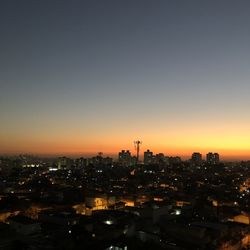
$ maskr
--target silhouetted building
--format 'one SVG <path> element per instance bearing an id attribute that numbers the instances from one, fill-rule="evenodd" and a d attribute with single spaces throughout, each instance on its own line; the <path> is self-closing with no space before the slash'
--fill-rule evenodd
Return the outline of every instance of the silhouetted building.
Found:
<path id="1" fill-rule="evenodd" d="M 166 162 L 166 158 L 163 153 L 158 153 L 160 154 L 156 154 L 155 157 L 155 163 L 158 164 L 162 164 Z"/>
<path id="2" fill-rule="evenodd" d="M 220 154 L 216 153 L 209 152 L 206 156 L 207 163 L 214 165 L 214 164 L 218 164 L 219 162 L 219 155 Z"/>
<path id="3" fill-rule="evenodd" d="M 192 163 L 198 165 L 202 163 L 202 154 L 198 152 L 194 152 L 192 155 L 191 160 Z"/>
<path id="4" fill-rule="evenodd" d="M 122 150 L 120 153 L 119 151 L 118 158 L 119 163 L 125 166 L 129 166 L 133 165 L 136 161 L 136 156 L 135 158 L 131 156 L 131 154 L 129 150 Z"/>
<path id="5" fill-rule="evenodd" d="M 153 157 L 154 159 L 153 152 L 148 149 L 148 150 L 144 152 L 144 164 L 147 165 L 153 163 Z"/>
<path id="6" fill-rule="evenodd" d="M 169 163 L 172 164 L 180 164 L 182 162 L 181 157 L 177 156 L 173 157 L 169 157 Z"/>
<path id="7" fill-rule="evenodd" d="M 58 169 L 67 169 L 71 167 L 73 163 L 72 159 L 65 157 L 59 157 L 58 160 L 57 165 Z"/>
<path id="8" fill-rule="evenodd" d="M 110 157 L 103 157 L 103 153 L 101 152 L 99 153 L 98 154 L 98 155 L 89 159 L 89 162 L 95 166 L 111 165 L 113 163 L 113 159 Z"/>
<path id="9" fill-rule="evenodd" d="M 214 153 L 214 156 L 215 164 L 219 163 L 220 159 L 219 158 L 219 154 L 218 153 Z"/>
<path id="10" fill-rule="evenodd" d="M 87 166 L 88 164 L 88 160 L 86 158 L 80 157 L 82 158 L 79 158 L 75 160 L 75 164 L 77 168 L 83 168 Z"/>

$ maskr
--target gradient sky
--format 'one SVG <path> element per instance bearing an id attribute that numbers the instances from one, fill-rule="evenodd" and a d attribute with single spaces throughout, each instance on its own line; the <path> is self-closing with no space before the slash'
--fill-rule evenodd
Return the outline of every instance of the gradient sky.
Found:
<path id="1" fill-rule="evenodd" d="M 133 141 L 140 138 L 143 142 L 143 150 L 149 148 L 156 152 L 163 152 L 170 155 L 190 156 L 193 151 L 199 151 L 204 154 L 209 151 L 218 151 L 224 159 L 250 159 L 250 14 L 250 0 L 210 0 L 204 1 L 182 0 L 115 0 L 111 1 L 79 0 L 44 0 L 0 1 L 0 153 L 5 154 L 27 153 L 44 154 L 84 154 L 102 151 L 106 154 L 111 154 L 123 149 L 133 150 Z"/>

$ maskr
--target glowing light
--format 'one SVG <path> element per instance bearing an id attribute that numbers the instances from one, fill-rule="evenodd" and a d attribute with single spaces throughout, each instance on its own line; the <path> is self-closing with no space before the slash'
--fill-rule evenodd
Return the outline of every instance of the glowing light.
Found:
<path id="1" fill-rule="evenodd" d="M 108 220 L 104 221 L 104 224 L 108 225 L 112 225 L 113 223 L 113 221 L 111 220 Z"/>
<path id="2" fill-rule="evenodd" d="M 180 215 L 181 214 L 181 210 L 176 210 L 175 213 L 176 215 Z"/>
<path id="3" fill-rule="evenodd" d="M 53 167 L 49 168 L 49 171 L 57 171 L 59 169 L 55 168 L 51 168 Z"/>

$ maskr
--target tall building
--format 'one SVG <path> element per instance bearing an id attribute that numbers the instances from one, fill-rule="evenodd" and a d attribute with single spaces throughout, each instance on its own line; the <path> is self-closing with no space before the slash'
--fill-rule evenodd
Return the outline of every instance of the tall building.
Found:
<path id="1" fill-rule="evenodd" d="M 113 159 L 109 157 L 103 157 L 103 153 L 101 152 L 99 152 L 98 155 L 93 157 L 89 159 L 89 163 L 93 164 L 95 166 L 101 166 L 108 165 L 112 165 L 113 161 Z"/>
<path id="2" fill-rule="evenodd" d="M 86 158 L 80 157 L 81 158 L 78 158 L 75 160 L 75 164 L 76 168 L 81 168 L 79 169 L 85 168 L 88 164 L 88 160 Z"/>
<path id="3" fill-rule="evenodd" d="M 69 158 L 65 157 L 59 157 L 57 163 L 58 170 L 59 169 L 69 169 L 73 164 L 73 160 Z"/>
<path id="4" fill-rule="evenodd" d="M 220 154 L 216 153 L 209 152 L 206 156 L 207 163 L 210 164 L 214 165 L 219 163 L 219 155 Z"/>
<path id="5" fill-rule="evenodd" d="M 182 161 L 181 157 L 177 156 L 173 157 L 169 157 L 169 162 L 170 166 L 172 164 L 180 164 Z"/>
<path id="6" fill-rule="evenodd" d="M 154 159 L 153 152 L 151 152 L 148 148 L 148 150 L 144 152 L 144 164 L 147 165 L 153 163 L 153 157 Z"/>
<path id="7" fill-rule="evenodd" d="M 220 162 L 220 158 L 218 153 L 214 153 L 214 158 L 215 164 L 218 164 Z"/>
<path id="8" fill-rule="evenodd" d="M 166 158 L 163 153 L 159 153 L 155 155 L 155 160 L 156 164 L 164 164 L 166 162 Z"/>
<path id="9" fill-rule="evenodd" d="M 131 155 L 130 151 L 128 150 L 121 150 L 123 151 L 119 152 L 118 157 L 118 162 L 124 166 L 130 166 L 134 164 L 134 159 Z"/>
<path id="10" fill-rule="evenodd" d="M 148 149 L 148 150 L 144 152 L 144 163 L 145 165 L 154 164 L 168 164 L 169 162 L 169 157 L 166 157 L 163 153 L 159 153 L 155 155 L 154 156 L 153 152 Z"/>
<path id="11" fill-rule="evenodd" d="M 202 154 L 198 152 L 195 152 L 192 154 L 191 161 L 193 164 L 198 165 L 202 163 Z"/>

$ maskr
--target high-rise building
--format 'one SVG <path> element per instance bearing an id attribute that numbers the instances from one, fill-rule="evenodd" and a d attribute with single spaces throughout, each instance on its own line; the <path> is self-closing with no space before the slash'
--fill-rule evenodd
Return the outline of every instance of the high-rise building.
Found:
<path id="1" fill-rule="evenodd" d="M 193 164 L 198 165 L 202 163 L 202 154 L 198 152 L 195 152 L 192 154 L 191 161 Z"/>
<path id="2" fill-rule="evenodd" d="M 98 155 L 93 157 L 89 159 L 89 163 L 94 165 L 95 166 L 101 166 L 108 165 L 112 165 L 113 161 L 113 159 L 109 157 L 103 157 L 103 153 L 101 152 L 99 152 Z"/>
<path id="3" fill-rule="evenodd" d="M 122 150 L 120 153 L 119 151 L 118 158 L 119 163 L 123 165 L 124 166 L 129 166 L 133 165 L 134 161 L 133 156 L 132 158 L 131 154 L 129 150 Z"/>
<path id="4" fill-rule="evenodd" d="M 159 153 L 155 155 L 155 160 L 156 164 L 164 164 L 166 162 L 166 158 L 163 153 Z"/>
<path id="5" fill-rule="evenodd" d="M 75 164 L 76 168 L 85 168 L 88 164 L 88 159 L 81 157 L 79 159 L 78 157 L 75 161 Z"/>
<path id="6" fill-rule="evenodd" d="M 57 163 L 58 170 L 59 169 L 67 169 L 71 168 L 73 164 L 73 160 L 69 158 L 65 157 L 59 157 Z"/>
<path id="7" fill-rule="evenodd" d="M 173 157 L 169 157 L 169 163 L 170 165 L 175 164 L 180 164 L 182 161 L 181 157 L 177 156 Z"/>
<path id="8" fill-rule="evenodd" d="M 209 152 L 206 156 L 207 163 L 214 165 L 219 163 L 219 155 L 220 154 L 216 153 Z"/>
<path id="9" fill-rule="evenodd" d="M 218 153 L 214 153 L 214 158 L 215 164 L 218 164 L 220 162 L 220 158 Z"/>
<path id="10" fill-rule="evenodd" d="M 154 159 L 153 155 L 153 151 L 152 153 L 148 148 L 148 150 L 144 152 L 144 164 L 147 165 L 153 163 L 153 157 Z"/>

